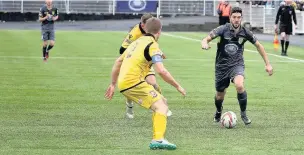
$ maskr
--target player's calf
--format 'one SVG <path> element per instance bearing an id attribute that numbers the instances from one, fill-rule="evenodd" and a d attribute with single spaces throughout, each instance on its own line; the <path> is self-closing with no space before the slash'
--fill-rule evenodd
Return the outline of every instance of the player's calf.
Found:
<path id="1" fill-rule="evenodd" d="M 168 107 L 164 99 L 161 99 L 152 104 L 151 109 L 152 110 L 154 111 L 152 118 L 153 122 L 153 138 L 149 146 L 151 150 L 152 149 L 165 149 L 172 150 L 176 149 L 176 145 L 173 144 L 168 142 L 164 137 L 166 130 L 167 121 L 167 117 L 166 115 L 168 111 Z"/>
<path id="2" fill-rule="evenodd" d="M 215 101 L 216 111 L 214 115 L 214 122 L 219 122 L 221 117 L 223 106 L 222 106 L 225 94 L 225 90 L 221 91 L 219 91 L 217 92 L 215 97 L 214 99 Z"/>
<path id="3" fill-rule="evenodd" d="M 46 52 L 46 56 L 48 59 L 49 55 L 49 51 L 54 47 L 55 43 L 52 39 L 50 42 L 50 43 L 47 48 Z"/>
<path id="4" fill-rule="evenodd" d="M 134 117 L 133 107 L 134 105 L 132 101 L 132 100 L 127 99 L 126 104 L 126 117 L 130 119 L 133 119 Z"/>
<path id="5" fill-rule="evenodd" d="M 237 97 L 239 104 L 241 113 L 241 117 L 243 121 L 245 124 L 246 125 L 250 124 L 251 122 L 251 120 L 247 117 L 246 113 L 247 105 L 247 93 L 244 87 L 244 77 L 240 75 L 238 75 L 234 80 L 235 85 L 237 92 Z"/>
<path id="6" fill-rule="evenodd" d="M 47 45 L 47 41 L 43 41 L 42 54 L 43 52 L 43 58 L 45 61 L 46 55 Z"/>

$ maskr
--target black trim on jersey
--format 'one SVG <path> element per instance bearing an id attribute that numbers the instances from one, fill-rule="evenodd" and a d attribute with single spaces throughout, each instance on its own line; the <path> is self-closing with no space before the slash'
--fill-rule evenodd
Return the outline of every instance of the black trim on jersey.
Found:
<path id="1" fill-rule="evenodd" d="M 146 34 L 146 33 L 142 27 L 141 28 L 141 23 L 139 23 L 139 28 L 142 34 Z"/>
<path id="2" fill-rule="evenodd" d="M 142 81 L 128 88 L 121 90 L 120 93 L 121 93 L 128 90 L 133 88 L 143 83 L 144 82 L 146 81 Z"/>
<path id="3" fill-rule="evenodd" d="M 121 46 L 119 51 L 121 55 L 122 54 L 123 54 L 126 49 L 127 48 L 125 48 Z"/>
<path id="4" fill-rule="evenodd" d="M 153 76 L 151 75 L 155 76 L 155 74 L 154 73 L 149 73 L 151 74 L 147 74 L 145 77 L 145 79 L 149 76 Z"/>
<path id="5" fill-rule="evenodd" d="M 155 36 L 153 34 L 149 33 L 148 33 L 143 36 L 149 36 L 153 37 L 154 41 L 155 40 Z"/>
<path id="6" fill-rule="evenodd" d="M 144 50 L 144 56 L 147 61 L 151 61 L 152 59 L 149 53 L 149 50 L 150 46 L 154 43 L 152 42 L 148 44 Z"/>

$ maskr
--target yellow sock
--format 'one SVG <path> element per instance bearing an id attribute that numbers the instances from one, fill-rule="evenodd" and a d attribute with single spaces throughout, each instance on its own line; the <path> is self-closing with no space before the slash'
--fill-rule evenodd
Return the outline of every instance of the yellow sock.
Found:
<path id="1" fill-rule="evenodd" d="M 156 140 L 163 139 L 164 137 L 165 132 L 166 130 L 167 120 L 167 116 L 159 113 L 154 112 L 152 117 L 153 125 L 153 139 Z"/>

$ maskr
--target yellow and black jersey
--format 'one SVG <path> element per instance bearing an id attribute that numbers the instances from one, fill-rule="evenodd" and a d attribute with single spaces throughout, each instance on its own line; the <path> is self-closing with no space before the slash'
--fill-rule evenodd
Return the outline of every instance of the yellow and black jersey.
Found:
<path id="1" fill-rule="evenodd" d="M 146 33 L 142 27 L 141 28 L 141 23 L 140 23 L 136 25 L 135 25 L 128 34 L 125 38 L 121 46 L 120 50 L 120 54 L 123 54 L 124 52 L 130 44 L 145 34 L 146 34 Z"/>

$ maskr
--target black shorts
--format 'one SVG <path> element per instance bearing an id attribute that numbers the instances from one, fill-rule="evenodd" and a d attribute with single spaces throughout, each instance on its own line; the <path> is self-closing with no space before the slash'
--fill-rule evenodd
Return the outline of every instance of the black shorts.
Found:
<path id="1" fill-rule="evenodd" d="M 229 17 L 224 16 L 220 16 L 219 19 L 219 25 L 225 25 L 226 23 L 230 23 Z"/>
<path id="2" fill-rule="evenodd" d="M 53 30 L 48 31 L 44 30 L 42 30 L 42 39 L 43 41 L 47 41 L 50 40 L 55 41 L 55 31 Z"/>
<path id="3" fill-rule="evenodd" d="M 284 32 L 288 35 L 292 35 L 293 27 L 292 28 L 292 23 L 286 25 L 285 24 L 281 24 L 279 28 L 280 28 L 280 33 Z"/>
<path id="4" fill-rule="evenodd" d="M 216 91 L 219 92 L 224 92 L 225 89 L 229 87 L 231 81 L 233 83 L 234 78 L 238 75 L 240 75 L 245 76 L 244 71 L 244 66 L 236 66 L 238 67 L 234 67 L 231 71 L 227 72 L 228 73 L 223 75 L 225 75 L 224 78 L 218 79 L 217 75 L 216 77 L 215 84 Z"/>

